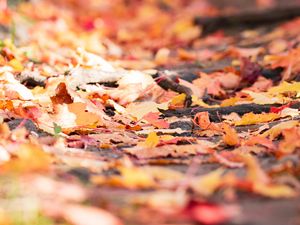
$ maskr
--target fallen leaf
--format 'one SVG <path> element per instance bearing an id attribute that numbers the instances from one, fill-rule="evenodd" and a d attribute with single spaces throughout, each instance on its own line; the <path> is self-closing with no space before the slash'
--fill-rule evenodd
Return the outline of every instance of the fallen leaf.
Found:
<path id="1" fill-rule="evenodd" d="M 159 119 L 159 113 L 157 113 L 149 112 L 149 113 L 143 116 L 144 121 L 145 120 L 154 126 L 158 128 L 164 129 L 168 129 L 169 127 L 169 123 L 162 119 Z"/>
<path id="2" fill-rule="evenodd" d="M 66 204 L 61 208 L 63 217 L 67 222 L 72 224 L 75 225 L 122 225 L 121 221 L 110 213 L 109 212 L 99 208 L 87 206 L 84 206 L 76 204 Z"/>
<path id="3" fill-rule="evenodd" d="M 270 113 L 254 114 L 253 112 L 249 112 L 251 113 L 244 114 L 241 119 L 240 121 L 235 122 L 235 125 L 238 126 L 249 125 L 261 123 L 269 122 L 277 119 L 280 118 L 280 115 L 275 113 Z"/>
<path id="4" fill-rule="evenodd" d="M 10 160 L 0 166 L 1 170 L 1 173 L 23 173 L 34 172 L 47 171 L 49 168 L 51 161 L 51 157 L 46 153 L 43 150 L 40 146 L 32 144 L 23 144 L 18 147 L 18 148 L 16 152 L 15 151 L 16 158 Z"/>
<path id="5" fill-rule="evenodd" d="M 168 109 L 168 104 L 166 103 L 158 104 L 154 102 L 141 102 L 139 103 L 130 103 L 126 108 L 127 113 L 137 118 L 137 120 L 141 120 L 143 117 L 144 116 L 150 112 L 154 112 L 152 113 L 159 112 L 158 108 L 159 109 L 164 109 L 164 110 Z"/>
<path id="6" fill-rule="evenodd" d="M 149 159 L 153 158 L 166 157 L 170 156 L 175 158 L 178 157 L 186 157 L 191 155 L 204 154 L 208 154 L 210 151 L 210 147 L 209 143 L 202 143 L 204 144 L 184 145 L 166 145 L 158 147 L 151 148 L 147 148 L 139 146 L 134 147 L 130 148 L 125 148 L 124 151 L 130 154 L 135 156 L 139 159 Z"/>
<path id="7" fill-rule="evenodd" d="M 271 139 L 269 140 L 274 140 L 276 138 L 281 134 L 283 130 L 295 127 L 296 126 L 299 124 L 299 121 L 293 120 L 288 121 L 282 122 L 273 126 L 273 127 L 261 134 L 262 137 L 268 137 Z"/>
<path id="8" fill-rule="evenodd" d="M 76 102 L 74 103 L 68 104 L 68 108 L 70 112 L 76 115 L 76 124 L 79 126 L 93 126 L 93 127 L 97 126 L 97 125 L 100 120 L 99 116 L 93 113 L 87 111 L 86 106 L 86 104 L 80 102 Z"/>
<path id="9" fill-rule="evenodd" d="M 298 148 L 300 147 L 300 131 L 299 127 L 295 127 L 287 129 L 286 129 L 282 131 L 282 134 L 284 138 L 284 140 L 279 143 L 279 145 L 278 150 L 280 155 L 284 155 L 291 154 Z"/>
<path id="10" fill-rule="evenodd" d="M 239 208 L 235 206 L 227 205 L 226 206 L 210 203 L 191 202 L 187 207 L 186 211 L 188 215 L 189 215 L 196 221 L 202 224 L 207 225 L 213 225 L 222 224 L 232 219 L 238 215 L 239 215 Z"/>
<path id="11" fill-rule="evenodd" d="M 186 94 L 182 93 L 183 94 L 180 94 L 172 98 L 170 103 L 169 104 L 169 108 L 172 109 L 185 107 L 184 106 L 186 98 Z"/>
<path id="12" fill-rule="evenodd" d="M 225 143 L 230 146 L 235 146 L 239 144 L 240 142 L 238 135 L 235 129 L 233 128 L 229 125 L 225 123 L 224 123 L 221 125 L 224 132 L 223 139 L 224 143 Z"/>
<path id="13" fill-rule="evenodd" d="M 223 182 L 222 179 L 222 177 L 224 173 L 224 169 L 218 169 L 204 175 L 193 179 L 191 183 L 191 188 L 196 192 L 199 194 L 207 197 L 211 195 L 219 188 L 220 188 Z"/>
<path id="14" fill-rule="evenodd" d="M 139 143 L 139 147 L 140 146 L 147 148 L 152 148 L 156 147 L 159 143 L 159 139 L 160 140 L 156 133 L 154 132 L 150 132 L 147 137 L 145 141 L 141 143 Z"/>

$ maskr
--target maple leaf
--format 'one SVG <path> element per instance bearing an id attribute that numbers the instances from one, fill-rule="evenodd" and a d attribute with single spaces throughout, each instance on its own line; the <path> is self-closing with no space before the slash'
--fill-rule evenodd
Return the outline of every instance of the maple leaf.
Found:
<path id="1" fill-rule="evenodd" d="M 241 64 L 240 68 L 241 72 L 242 82 L 246 82 L 248 84 L 253 84 L 258 78 L 260 74 L 261 76 L 261 67 L 256 63 L 252 62 L 247 58 L 243 58 L 245 57 L 241 58 Z"/>
<path id="2" fill-rule="evenodd" d="M 176 145 L 172 144 L 151 148 L 146 148 L 142 146 L 138 146 L 130 148 L 126 148 L 123 150 L 128 153 L 135 156 L 139 159 L 148 159 L 153 158 L 166 157 L 171 156 L 175 158 L 178 157 L 186 157 L 192 155 L 203 154 L 207 154 L 210 152 L 211 146 L 210 148 L 211 144 L 209 141 L 208 143 L 204 142 L 202 143 L 191 145 Z"/>
<path id="3" fill-rule="evenodd" d="M 211 122 L 210 121 L 208 112 L 200 112 L 196 114 L 193 120 L 194 124 L 200 127 L 201 129 L 206 130 L 210 130 L 222 132 L 222 128 L 218 124 Z"/>
<path id="4" fill-rule="evenodd" d="M 280 122 L 282 123 L 277 124 L 270 129 L 266 131 L 262 134 L 260 135 L 263 137 L 268 137 L 272 140 L 279 136 L 282 132 L 283 130 L 295 127 L 296 126 L 299 124 L 299 121 L 293 120 L 289 120 L 291 121 Z"/>
<path id="5" fill-rule="evenodd" d="M 252 137 L 251 137 L 247 140 L 242 143 L 245 145 L 251 145 L 249 146 L 260 144 L 258 145 L 262 145 L 271 150 L 274 150 L 275 149 L 275 145 L 274 144 L 271 140 L 261 136 L 254 136 Z"/>
<path id="6" fill-rule="evenodd" d="M 180 108 L 184 107 L 186 98 L 186 94 L 182 93 L 183 94 L 180 94 L 174 97 L 169 104 L 169 108 L 172 109 Z"/>
<path id="7" fill-rule="evenodd" d="M 275 95 L 282 94 L 286 92 L 296 92 L 298 95 L 300 92 L 300 82 L 292 82 L 290 83 L 285 81 L 276 86 L 275 86 L 269 89 L 268 92 L 269 93 Z"/>
<path id="8" fill-rule="evenodd" d="M 158 104 L 152 101 L 149 101 L 145 102 L 138 102 L 140 103 L 133 102 L 126 106 L 126 112 L 135 117 L 139 120 L 143 118 L 143 116 L 144 116 L 151 112 L 154 113 L 159 112 L 159 109 L 164 109 L 164 110 L 168 109 L 168 104 L 166 103 Z"/>
<path id="9" fill-rule="evenodd" d="M 275 113 L 269 113 L 255 114 L 252 112 L 251 112 L 243 115 L 240 121 L 236 121 L 235 124 L 237 126 L 248 125 L 262 123 L 269 122 L 277 119 L 280 118 L 280 115 Z"/>
<path id="10" fill-rule="evenodd" d="M 240 142 L 239 138 L 237 134 L 236 130 L 229 125 L 225 123 L 224 122 L 221 126 L 224 132 L 223 139 L 223 140 L 227 145 L 231 146 L 235 146 L 239 144 Z"/>
<path id="11" fill-rule="evenodd" d="M 158 134 L 157 136 L 156 132 L 150 132 L 147 137 L 145 141 L 141 143 L 139 143 L 139 146 L 142 146 L 147 148 L 151 148 L 156 147 L 159 143 L 160 140 Z"/>
<path id="12" fill-rule="evenodd" d="M 68 105 L 68 108 L 70 112 L 76 115 L 76 124 L 79 126 L 95 126 L 101 121 L 98 115 L 95 114 L 86 110 L 86 104 L 79 102 L 75 102 L 77 103 L 72 103 Z"/>
<path id="13" fill-rule="evenodd" d="M 291 154 L 296 150 L 296 148 L 300 147 L 300 130 L 298 127 L 294 127 L 292 128 L 286 129 L 282 131 L 282 135 L 284 136 L 284 140 L 279 143 L 279 148 L 278 150 L 280 155 L 284 155 Z"/>
<path id="14" fill-rule="evenodd" d="M 51 100 L 53 104 L 61 104 L 66 103 L 64 104 L 69 104 L 73 102 L 72 98 L 68 92 L 67 88 L 65 83 L 59 83 L 55 91 L 55 96 L 50 97 Z"/>
<path id="15" fill-rule="evenodd" d="M 168 129 L 169 127 L 169 123 L 162 119 L 159 119 L 159 113 L 157 113 L 149 112 L 149 113 L 143 116 L 144 121 L 145 120 L 154 126 L 158 128 L 163 128 Z"/>

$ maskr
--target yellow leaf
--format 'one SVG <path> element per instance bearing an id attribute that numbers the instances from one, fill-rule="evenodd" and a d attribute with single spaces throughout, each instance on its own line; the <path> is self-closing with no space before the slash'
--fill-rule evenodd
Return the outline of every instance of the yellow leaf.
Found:
<path id="1" fill-rule="evenodd" d="M 283 130 L 291 128 L 297 126 L 299 123 L 299 121 L 293 120 L 289 121 L 288 121 L 280 123 L 274 126 L 273 127 L 262 134 L 260 135 L 263 137 L 268 137 L 272 140 L 279 136 L 282 132 Z"/>
<path id="2" fill-rule="evenodd" d="M 201 99 L 198 97 L 194 95 L 192 95 L 192 105 L 195 105 L 209 108 L 211 107 L 213 107 L 207 104 Z"/>
<path id="3" fill-rule="evenodd" d="M 240 121 L 235 122 L 236 127 L 237 126 L 244 125 L 248 125 L 261 123 L 273 121 L 274 120 L 280 118 L 280 115 L 279 115 L 275 113 L 269 113 L 255 114 L 251 112 L 250 113 L 244 114 L 241 119 Z"/>
<path id="4" fill-rule="evenodd" d="M 148 101 L 150 102 L 133 103 L 129 104 L 126 108 L 127 113 L 128 113 L 132 116 L 136 117 L 138 121 L 139 120 L 142 119 L 144 116 L 150 112 L 159 112 L 158 108 L 159 109 L 164 109 L 164 110 L 168 109 L 168 107 L 167 103 L 158 104 L 152 101 Z"/>
<path id="5" fill-rule="evenodd" d="M 269 89 L 268 93 L 273 94 L 280 94 L 286 92 L 295 92 L 299 93 L 300 91 L 300 82 L 294 82 L 290 83 L 283 81 L 280 85 L 273 87 Z"/>
<path id="6" fill-rule="evenodd" d="M 147 148 L 153 148 L 157 146 L 159 142 L 159 138 L 156 133 L 157 132 L 150 132 L 147 137 L 145 141 L 145 142 L 140 143 L 140 146 L 143 146 Z"/>
<path id="7" fill-rule="evenodd" d="M 20 61 L 16 59 L 13 59 L 9 61 L 9 64 L 15 71 L 20 72 L 24 69 L 24 68 Z"/>
<path id="8" fill-rule="evenodd" d="M 261 183 L 254 183 L 253 190 L 255 192 L 263 195 L 268 197 L 275 198 L 287 198 L 296 196 L 296 192 L 290 187 L 285 185 L 267 184 Z"/>
<path id="9" fill-rule="evenodd" d="M 236 103 L 241 101 L 242 99 L 238 97 L 231 97 L 233 98 L 229 98 L 222 101 L 221 106 L 222 107 L 232 106 L 236 105 Z"/>
<path id="10" fill-rule="evenodd" d="M 193 190 L 205 196 L 209 196 L 215 192 L 221 185 L 223 181 L 222 178 L 222 177 L 224 173 L 224 169 L 218 169 L 214 171 L 213 171 L 194 180 L 193 181 L 191 185 Z"/>
<path id="11" fill-rule="evenodd" d="M 175 108 L 179 107 L 183 107 L 185 102 L 186 96 L 187 95 L 183 93 L 181 94 L 180 94 L 174 97 L 171 101 L 169 107 L 173 107 Z"/>
<path id="12" fill-rule="evenodd" d="M 124 186 L 128 188 L 148 188 L 153 187 L 155 183 L 153 177 L 149 174 L 142 170 L 137 167 L 122 167 L 120 170 L 122 178 L 121 179 Z"/>

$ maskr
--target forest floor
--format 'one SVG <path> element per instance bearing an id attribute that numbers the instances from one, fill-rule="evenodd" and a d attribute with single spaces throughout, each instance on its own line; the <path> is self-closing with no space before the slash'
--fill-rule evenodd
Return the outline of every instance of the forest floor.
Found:
<path id="1" fill-rule="evenodd" d="M 300 225 L 300 111 L 300 2 L 296 0 L 280 1 L 178 1 L 102 1 L 98 0 L 74 1 L 43 0 L 34 2 L 19 2 L 8 7 L 0 5 L 0 49 L 0 224 L 45 225 L 55 224 L 96 225 L 138 225 L 189 224 L 268 225 Z"/>

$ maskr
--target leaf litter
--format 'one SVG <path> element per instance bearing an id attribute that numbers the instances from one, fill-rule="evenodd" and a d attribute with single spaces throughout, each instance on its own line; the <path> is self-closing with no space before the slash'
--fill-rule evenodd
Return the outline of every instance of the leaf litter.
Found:
<path id="1" fill-rule="evenodd" d="M 229 33 L 221 26 L 218 31 L 206 35 L 204 25 L 193 23 L 197 16 L 218 18 L 225 12 L 244 11 L 231 4 L 223 4 L 223 9 L 209 1 L 141 1 L 114 1 L 106 2 L 97 0 L 79 1 L 21 1 L 16 5 L 8 7 L 5 1 L 0 2 L 0 122 L 0 181 L 1 185 L 0 206 L 0 224 L 72 224 L 76 225 L 165 224 L 252 224 L 246 210 L 247 196 L 254 196 L 260 200 L 255 207 L 261 208 L 260 204 L 267 199 L 275 202 L 299 200 L 299 179 L 300 175 L 299 158 L 299 91 L 299 18 L 271 26 L 268 30 L 250 28 L 237 33 Z M 278 1 L 257 1 L 252 7 L 280 7 Z M 293 220 L 300 220 L 295 213 Z M 258 112 L 250 111 L 254 107 Z"/>

